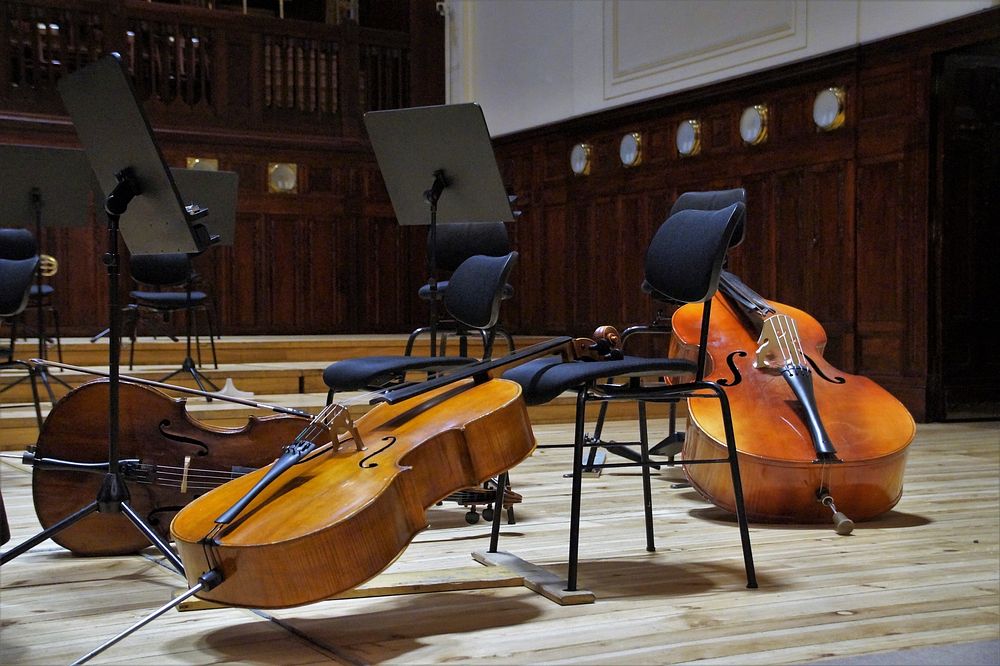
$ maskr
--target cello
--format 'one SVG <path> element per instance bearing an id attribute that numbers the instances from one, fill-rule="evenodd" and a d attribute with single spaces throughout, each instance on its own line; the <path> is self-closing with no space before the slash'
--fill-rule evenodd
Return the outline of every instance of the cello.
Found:
<path id="1" fill-rule="evenodd" d="M 892 508 L 901 497 L 907 448 L 915 433 L 914 418 L 898 400 L 867 377 L 840 372 L 821 357 L 828 338 L 819 322 L 804 311 L 762 298 L 729 272 L 723 271 L 711 312 L 706 378 L 723 386 L 731 405 L 747 516 L 759 522 L 818 523 L 832 519 L 838 534 L 850 534 L 855 521 L 866 521 Z M 702 458 L 725 453 L 721 418 L 699 400 L 689 399 L 683 457 Z M 727 511 L 736 511 L 730 479 L 701 465 L 685 467 L 685 473 L 694 488 L 708 500 Z M 672 351 L 695 359 L 703 304 L 688 304 L 673 313 Z"/>
<path id="2" fill-rule="evenodd" d="M 566 338 L 532 346 L 502 359 L 475 364 L 444 377 L 388 391 L 377 398 L 381 401 L 356 421 L 348 420 L 325 445 L 312 442 L 308 434 L 288 444 L 272 465 L 225 484 L 189 504 L 174 517 L 171 530 L 192 593 L 205 600 L 238 607 L 283 608 L 315 602 L 360 585 L 391 564 L 419 531 L 427 527 L 426 509 L 461 488 L 476 485 L 515 466 L 535 449 L 535 440 L 519 384 L 489 377 L 491 370 L 567 344 Z"/>
<path id="3" fill-rule="evenodd" d="M 120 458 L 123 477 L 129 482 L 131 507 L 163 538 L 168 538 L 170 520 L 181 507 L 207 491 L 273 461 L 281 442 L 295 437 L 309 420 L 293 415 L 251 416 L 243 427 L 217 427 L 200 422 L 188 414 L 184 400 L 170 397 L 156 388 L 123 380 L 119 387 L 120 413 Z M 100 379 L 76 387 L 55 404 L 43 424 L 37 442 L 24 456 L 24 463 L 33 465 L 32 493 L 36 516 L 46 530 L 96 496 L 107 468 L 108 380 Z M 138 552 L 149 545 L 149 540 L 120 513 L 95 512 L 51 536 L 55 542 L 77 555 L 90 556 L 122 555 Z"/>

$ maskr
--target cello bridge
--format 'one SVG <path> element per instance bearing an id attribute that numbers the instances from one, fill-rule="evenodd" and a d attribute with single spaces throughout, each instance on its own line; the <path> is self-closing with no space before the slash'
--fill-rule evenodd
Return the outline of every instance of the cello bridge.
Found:
<path id="1" fill-rule="evenodd" d="M 365 450 L 362 440 L 359 433 L 347 408 L 341 405 L 335 405 L 330 415 L 323 419 L 323 423 L 332 432 L 335 450 L 339 450 L 341 445 L 352 439 L 358 452 Z"/>
<path id="2" fill-rule="evenodd" d="M 787 314 L 774 314 L 764 320 L 756 352 L 755 368 L 779 370 L 791 366 L 803 366 L 804 355 L 799 337 L 795 320 Z"/>

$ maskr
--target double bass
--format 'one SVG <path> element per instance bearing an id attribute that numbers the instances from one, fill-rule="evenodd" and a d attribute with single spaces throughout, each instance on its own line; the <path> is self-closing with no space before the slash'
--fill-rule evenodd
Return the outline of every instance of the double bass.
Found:
<path id="1" fill-rule="evenodd" d="M 706 378 L 723 385 L 730 401 L 747 515 L 754 522 L 815 523 L 833 520 L 838 533 L 849 534 L 855 521 L 866 521 L 892 508 L 901 497 L 907 449 L 916 431 L 913 417 L 895 397 L 866 377 L 840 372 L 821 356 L 828 338 L 819 322 L 804 311 L 762 298 L 729 272 L 723 270 L 719 289 L 712 300 Z M 701 400 L 689 399 L 683 457 L 700 458 L 725 455 L 722 417 Z M 729 511 L 736 511 L 729 474 L 708 469 L 722 466 L 702 465 L 684 468 L 693 487 L 714 504 Z M 694 359 L 697 352 L 703 304 L 688 304 L 674 312 L 672 351 Z"/>

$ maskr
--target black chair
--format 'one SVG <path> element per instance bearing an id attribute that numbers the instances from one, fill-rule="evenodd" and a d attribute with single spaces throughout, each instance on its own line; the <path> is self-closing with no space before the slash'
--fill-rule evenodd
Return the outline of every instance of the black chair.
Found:
<path id="1" fill-rule="evenodd" d="M 511 250 L 507 228 L 503 222 L 488 223 L 449 223 L 436 226 L 436 251 L 428 234 L 428 253 L 434 251 L 436 268 L 450 275 L 469 257 L 479 255 L 498 257 L 506 256 Z M 460 339 L 460 355 L 467 355 L 467 341 L 470 330 L 454 319 L 443 318 L 437 322 L 441 337 L 441 355 L 446 355 L 448 337 L 454 335 Z M 440 303 L 448 289 L 450 280 L 438 280 L 434 291 L 427 283 L 418 290 L 418 297 L 428 302 L 434 297 Z M 431 332 L 430 326 L 416 328 L 409 336 L 405 353 L 409 355 L 418 336 Z M 515 348 L 512 336 L 503 327 L 496 325 L 496 333 L 504 338 L 511 353 Z M 511 285 L 505 284 L 503 288 L 502 301 L 512 298 L 514 291 Z"/>
<path id="2" fill-rule="evenodd" d="M 207 323 L 214 367 L 218 368 L 213 317 L 210 295 L 201 286 L 200 277 L 194 269 L 191 257 L 183 253 L 133 255 L 129 261 L 131 276 L 142 288 L 130 291 L 131 302 L 128 306 L 130 347 L 129 367 L 133 367 L 135 344 L 140 320 L 151 314 L 162 323 L 170 322 L 172 313 L 185 312 L 186 334 L 186 358 L 182 369 L 191 372 L 200 385 L 203 380 L 198 375 L 191 357 L 191 340 L 193 331 L 195 340 L 198 366 L 202 366 L 200 339 L 197 326 L 196 313 L 203 313 Z M 178 340 L 170 329 L 167 333 L 172 340 Z"/>
<path id="3" fill-rule="evenodd" d="M 8 323 L 11 329 L 8 345 L 0 350 L 4 357 L 0 361 L 0 368 L 4 369 L 13 368 L 26 370 L 28 375 L 6 385 L 0 391 L 2 393 L 14 387 L 26 378 L 30 380 L 37 422 L 40 429 L 42 421 L 35 369 L 31 364 L 14 358 L 17 333 L 16 329 L 18 318 L 27 307 L 30 291 L 30 286 L 35 277 L 35 273 L 39 260 L 36 255 L 26 259 L 12 260 L 0 258 L 0 321 Z M 6 408 L 15 405 L 1 405 Z"/>
<path id="4" fill-rule="evenodd" d="M 658 305 L 653 321 L 648 324 L 632 325 L 621 332 L 621 346 L 624 350 L 629 339 L 641 335 L 671 336 L 672 331 L 669 313 L 682 304 L 656 289 L 644 278 L 640 288 L 654 300 Z M 742 187 L 728 190 L 710 191 L 695 191 L 683 193 L 673 205 L 670 215 L 686 210 L 717 211 L 737 203 L 746 204 L 746 192 Z M 602 403 L 595 425 L 593 435 L 587 435 L 591 447 L 588 457 L 590 471 L 600 471 L 594 463 L 599 463 L 599 447 L 638 462 L 638 456 L 633 450 L 613 443 L 604 443 L 601 438 L 608 403 Z M 676 402 L 669 404 L 669 426 L 666 435 L 658 442 L 650 446 L 650 455 L 667 456 L 668 462 L 673 462 L 683 447 L 684 433 L 676 429 Z M 730 249 L 743 242 L 745 235 L 745 221 L 740 221 L 729 242 Z"/>
<path id="5" fill-rule="evenodd" d="M 442 298 L 445 311 L 463 326 L 482 334 L 484 339 L 483 360 L 465 356 L 412 356 L 410 343 L 403 356 L 376 356 L 341 360 L 330 365 L 324 370 L 323 378 L 329 389 L 327 403 L 332 402 L 335 392 L 384 388 L 404 382 L 408 372 L 432 374 L 491 358 L 500 306 L 507 279 L 517 259 L 517 252 L 511 252 L 503 256 L 493 257 L 478 255 L 467 258 L 453 273 Z"/>
<path id="6" fill-rule="evenodd" d="M 38 249 L 35 237 L 28 229 L 18 228 L 2 228 L 0 232 L 0 258 L 18 260 L 39 256 L 38 271 L 42 278 L 49 278 L 56 274 L 58 267 L 58 261 L 50 255 L 38 255 Z M 29 330 L 37 319 L 27 315 L 28 310 L 39 309 L 42 317 L 47 313 L 53 324 L 59 362 L 63 361 L 59 315 L 54 303 L 55 289 L 49 284 L 35 280 L 31 285 L 27 307 L 21 318 Z M 26 331 L 22 331 L 22 337 L 26 337 Z M 46 343 L 50 342 L 46 334 Z M 42 334 L 36 330 L 35 334 Z"/>
<path id="7" fill-rule="evenodd" d="M 729 464 L 733 484 L 748 587 L 756 587 L 756 583 L 728 399 L 722 388 L 715 383 L 704 380 L 705 352 L 712 298 L 718 287 L 719 277 L 729 242 L 745 215 L 744 204 L 736 203 L 719 211 L 684 210 L 670 216 L 656 233 L 647 251 L 645 266 L 646 279 L 656 291 L 679 303 L 704 303 L 700 352 L 697 362 L 680 358 L 648 358 L 625 356 L 602 361 L 564 360 L 560 357 L 543 357 L 509 370 L 503 376 L 522 385 L 526 402 L 530 405 L 545 403 L 570 390 L 577 393 L 572 490 L 567 591 L 576 591 L 584 450 L 587 444 L 584 432 L 587 405 L 594 402 L 633 401 L 638 403 L 639 441 L 631 444 L 638 447 L 639 462 L 605 463 L 602 467 L 640 466 L 642 471 L 647 550 L 654 551 L 650 470 L 654 463 L 650 458 L 646 418 L 646 402 L 675 402 L 691 397 L 718 399 L 727 435 L 727 458 L 682 461 L 684 465 L 714 463 Z M 675 383 L 643 383 L 643 377 L 673 377 Z M 495 528 L 490 549 L 494 551 L 498 533 Z M 621 383 L 607 381 L 608 376 L 621 379 Z"/>
<path id="8" fill-rule="evenodd" d="M 483 336 L 483 358 L 477 359 L 461 354 L 457 356 L 438 355 L 432 356 L 411 356 L 412 341 L 407 344 L 406 353 L 401 356 L 376 356 L 341 360 L 329 365 L 322 375 L 328 389 L 327 404 L 331 404 L 336 392 L 380 389 L 404 384 L 409 373 L 417 373 L 429 378 L 448 370 L 491 358 L 496 335 L 500 308 L 508 278 L 518 256 L 514 251 L 502 256 L 475 255 L 464 260 L 452 274 L 447 288 L 442 295 L 442 303 L 446 312 L 462 330 L 475 331 Z M 491 520 L 498 484 L 503 483 L 503 499 L 495 510 L 506 509 L 508 524 L 514 524 L 513 504 L 521 500 L 511 489 L 506 473 L 502 479 L 488 480 L 482 487 L 461 490 L 446 498 L 468 508 L 465 518 L 471 525 L 479 520 L 476 506 L 485 506 L 482 513 Z"/>

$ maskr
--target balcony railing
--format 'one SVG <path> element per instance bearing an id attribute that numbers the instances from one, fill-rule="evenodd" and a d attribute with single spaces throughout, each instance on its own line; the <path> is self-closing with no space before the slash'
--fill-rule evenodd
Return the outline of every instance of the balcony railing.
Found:
<path id="1" fill-rule="evenodd" d="M 196 123 L 235 130 L 300 131 L 331 135 L 357 133 L 361 114 L 368 110 L 406 107 L 410 101 L 409 36 L 404 33 L 359 28 L 353 24 L 333 25 L 213 11 L 193 6 L 164 5 L 133 0 L 7 0 L 0 5 L 0 111 L 61 115 L 63 111 L 55 87 L 58 79 L 114 50 L 122 53 L 138 93 L 155 123 L 164 125 Z"/>

